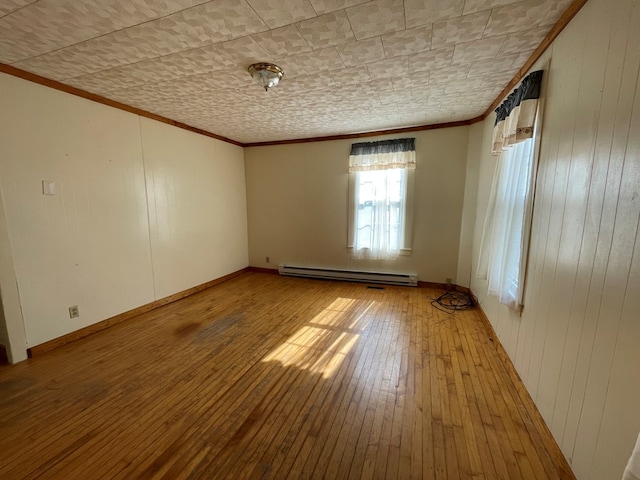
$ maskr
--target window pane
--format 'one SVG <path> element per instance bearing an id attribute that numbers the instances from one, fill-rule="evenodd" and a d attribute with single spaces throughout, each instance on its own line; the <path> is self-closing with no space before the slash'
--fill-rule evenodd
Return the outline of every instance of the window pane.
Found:
<path id="1" fill-rule="evenodd" d="M 354 248 L 358 251 L 368 250 L 367 254 L 375 258 L 391 258 L 397 256 L 403 242 L 404 214 L 404 207 L 406 192 L 406 169 L 393 169 L 362 172 L 356 173 L 356 211 Z"/>

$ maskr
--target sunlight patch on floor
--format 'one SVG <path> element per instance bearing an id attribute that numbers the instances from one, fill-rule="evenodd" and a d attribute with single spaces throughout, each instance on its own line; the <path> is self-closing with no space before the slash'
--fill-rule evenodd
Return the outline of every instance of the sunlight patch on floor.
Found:
<path id="1" fill-rule="evenodd" d="M 340 366 L 366 329 L 371 319 L 367 314 L 377 302 L 343 298 L 338 298 L 309 322 L 292 335 L 282 344 L 266 356 L 263 361 L 279 361 L 284 367 L 291 366 L 315 373 L 322 374 L 324 378 L 329 378 Z"/>

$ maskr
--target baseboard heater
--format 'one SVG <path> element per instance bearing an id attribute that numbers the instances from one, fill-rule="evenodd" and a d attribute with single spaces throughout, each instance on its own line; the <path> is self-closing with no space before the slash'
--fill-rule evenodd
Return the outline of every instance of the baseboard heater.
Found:
<path id="1" fill-rule="evenodd" d="M 417 274 L 397 273 L 373 272 L 337 269 L 284 265 L 279 265 L 278 269 L 279 275 L 284 275 L 311 278 L 350 281 L 369 283 L 410 286 L 417 286 Z"/>

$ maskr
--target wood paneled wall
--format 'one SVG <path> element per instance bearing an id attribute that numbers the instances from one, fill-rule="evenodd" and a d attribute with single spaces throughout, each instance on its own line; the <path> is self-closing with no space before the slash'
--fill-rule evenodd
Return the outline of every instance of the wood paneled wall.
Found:
<path id="1" fill-rule="evenodd" d="M 590 0 L 540 61 L 538 67 L 550 61 L 544 95 L 544 113 L 532 237 L 523 315 L 519 316 L 485 295 L 487 284 L 471 275 L 471 285 L 523 380 L 580 480 L 604 480 L 620 478 L 640 427 L 640 260 L 638 223 L 640 211 L 640 96 L 638 90 L 640 59 L 640 3 L 636 0 Z M 482 137 L 482 153 L 470 155 L 468 173 L 478 180 L 467 184 L 466 208 L 476 208 L 472 261 L 475 267 L 495 159 L 488 155 L 492 118 L 471 128 L 471 137 Z"/>

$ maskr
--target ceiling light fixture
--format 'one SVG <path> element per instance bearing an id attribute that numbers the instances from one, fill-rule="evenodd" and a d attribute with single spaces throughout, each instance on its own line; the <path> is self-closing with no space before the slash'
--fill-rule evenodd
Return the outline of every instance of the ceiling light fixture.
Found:
<path id="1" fill-rule="evenodd" d="M 268 89 L 277 85 L 282 78 L 284 74 L 283 70 L 275 64 L 267 63 L 256 63 L 249 66 L 248 70 L 253 79 L 267 91 Z"/>

